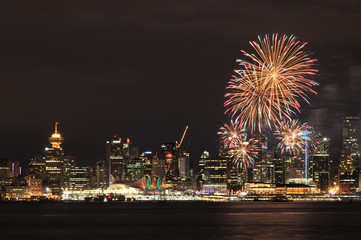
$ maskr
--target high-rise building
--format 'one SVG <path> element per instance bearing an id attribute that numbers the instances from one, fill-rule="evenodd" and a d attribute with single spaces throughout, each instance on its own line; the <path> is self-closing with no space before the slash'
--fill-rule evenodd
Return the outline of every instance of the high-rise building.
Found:
<path id="1" fill-rule="evenodd" d="M 205 161 L 207 158 L 208 160 L 210 156 L 208 151 L 205 151 L 201 154 L 200 159 L 198 165 L 198 171 L 201 175 L 202 173 L 204 174 Z"/>
<path id="2" fill-rule="evenodd" d="M 256 183 L 267 183 L 269 182 L 269 178 L 268 165 L 266 161 L 262 161 L 255 163 L 253 169 L 253 182 Z"/>
<path id="3" fill-rule="evenodd" d="M 29 192 L 31 196 L 41 196 L 43 195 L 42 186 L 42 179 L 38 178 L 37 179 L 34 175 L 32 176 L 26 177 L 26 180 L 29 187 Z"/>
<path id="4" fill-rule="evenodd" d="M 238 190 L 240 190 L 242 182 L 242 173 L 244 173 L 243 169 L 239 169 L 232 161 L 232 160 L 228 158 L 227 161 L 227 189 L 230 193 L 235 192 Z"/>
<path id="5" fill-rule="evenodd" d="M 222 136 L 219 136 L 218 147 L 218 158 L 226 158 L 228 154 L 227 155 L 227 151 L 227 150 L 229 150 L 224 147 L 224 143 L 222 139 Z"/>
<path id="6" fill-rule="evenodd" d="M 31 175 L 35 177 L 35 178 L 39 178 L 43 180 L 44 182 L 46 179 L 46 164 L 44 156 L 38 155 L 30 158 L 30 161 L 28 167 L 28 175 Z"/>
<path id="7" fill-rule="evenodd" d="M 160 153 L 159 158 L 165 159 L 166 163 L 165 172 L 167 180 L 171 180 L 175 179 L 175 180 L 179 179 L 179 166 L 180 148 L 177 147 L 177 143 L 165 143 L 161 145 L 161 149 Z"/>
<path id="8" fill-rule="evenodd" d="M 144 174 L 144 171 L 143 160 L 139 158 L 134 158 L 136 159 L 129 159 L 126 163 L 126 172 L 125 177 L 127 181 L 137 181 L 143 178 Z"/>
<path id="9" fill-rule="evenodd" d="M 205 178 L 205 161 L 210 158 L 210 155 L 208 151 L 204 151 L 201 155 L 198 164 L 197 175 L 195 184 L 195 188 L 197 189 L 201 189 L 203 186 Z"/>
<path id="10" fill-rule="evenodd" d="M 153 156 L 152 159 L 152 164 L 151 177 L 154 178 L 154 177 L 159 178 L 159 177 L 161 178 L 165 177 L 167 164 L 165 159 L 158 158 L 158 156 Z"/>
<path id="11" fill-rule="evenodd" d="M 75 167 L 69 170 L 69 187 L 75 189 L 86 189 L 90 187 L 90 179 L 89 168 L 87 167 Z"/>
<path id="12" fill-rule="evenodd" d="M 57 128 L 59 123 L 55 123 L 55 130 L 51 137 L 50 136 L 49 141 L 53 147 L 45 149 L 45 165 L 46 173 L 47 177 L 46 182 L 47 185 L 52 188 L 52 194 L 60 194 L 61 189 L 64 185 L 64 173 L 63 169 L 64 165 L 64 155 L 63 150 L 60 145 L 62 144 L 63 140 L 60 133 L 59 134 Z"/>
<path id="13" fill-rule="evenodd" d="M 108 186 L 110 186 L 111 182 L 121 181 L 125 180 L 125 166 L 126 162 L 129 158 L 129 145 L 130 141 L 129 138 L 125 140 L 118 138 L 117 138 L 115 134 L 112 140 L 106 142 L 106 171 L 108 178 Z"/>
<path id="14" fill-rule="evenodd" d="M 7 159 L 1 159 L 0 162 L 0 185 L 5 185 L 7 181 L 8 182 L 12 175 L 11 176 L 12 171 L 11 166 L 11 162 Z"/>
<path id="15" fill-rule="evenodd" d="M 279 184 L 284 184 L 285 182 L 284 169 L 283 165 L 284 165 L 283 159 L 280 152 L 278 151 L 274 153 L 273 160 L 275 178 L 274 183 Z"/>
<path id="16" fill-rule="evenodd" d="M 205 179 L 202 191 L 206 193 L 211 193 L 220 192 L 225 193 L 227 190 L 227 159 L 206 159 L 205 162 Z"/>
<path id="17" fill-rule="evenodd" d="M 99 188 L 106 188 L 107 184 L 107 179 L 105 165 L 105 161 L 97 161 L 96 164 L 96 187 Z"/>
<path id="18" fill-rule="evenodd" d="M 327 192 L 327 191 L 331 184 L 331 171 L 330 156 L 329 147 L 330 139 L 327 137 L 322 137 L 315 139 L 314 139 L 318 146 L 314 149 L 313 158 L 313 182 L 315 182 L 316 183 L 318 188 L 323 192 Z"/>
<path id="19" fill-rule="evenodd" d="M 190 154 L 187 152 L 182 152 L 181 156 L 179 158 L 178 165 L 179 173 L 179 177 L 182 178 L 190 178 Z"/>
<path id="20" fill-rule="evenodd" d="M 360 167 L 360 159 L 359 138 L 358 134 L 359 130 L 359 117 L 355 116 L 347 116 L 343 118 L 343 129 L 342 133 L 343 139 L 343 149 L 349 149 L 351 155 L 354 162 L 354 166 L 356 167 Z"/>
<path id="21" fill-rule="evenodd" d="M 354 161 L 351 154 L 351 150 L 349 149 L 345 149 L 341 151 L 341 156 L 339 170 L 338 178 L 340 190 L 342 192 L 347 193 L 355 191 L 356 186 L 357 182 L 357 176 L 356 172 L 354 168 Z"/>
<path id="22" fill-rule="evenodd" d="M 63 162 L 63 171 L 64 185 L 67 187 L 69 187 L 69 176 L 70 170 L 75 168 L 76 164 L 75 163 L 75 158 L 71 156 L 65 156 Z"/>
<path id="23" fill-rule="evenodd" d="M 152 174 L 152 159 L 153 155 L 152 152 L 148 151 L 140 154 L 139 158 L 141 159 L 143 163 L 144 175 L 151 176 Z"/>

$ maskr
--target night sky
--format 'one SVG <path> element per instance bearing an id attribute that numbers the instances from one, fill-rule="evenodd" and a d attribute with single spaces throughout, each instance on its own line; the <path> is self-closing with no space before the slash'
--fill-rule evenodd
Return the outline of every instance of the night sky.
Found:
<path id="1" fill-rule="evenodd" d="M 43 153 L 56 121 L 60 122 L 59 129 L 65 139 L 63 145 L 66 154 L 75 156 L 80 165 L 94 164 L 97 160 L 105 158 L 105 141 L 115 134 L 131 138 L 133 144 L 143 150 L 158 151 L 161 143 L 179 140 L 186 125 L 190 126 L 184 144 L 195 161 L 204 149 L 215 153 L 217 145 L 217 130 L 225 118 L 223 104 L 226 85 L 237 65 L 235 61 L 241 57 L 240 49 L 251 51 L 248 41 L 257 39 L 258 35 L 277 32 L 297 35 L 300 40 L 309 42 L 306 49 L 314 52 L 319 64 L 320 75 L 313 78 L 320 83 L 318 96 L 312 96 L 312 106 L 303 105 L 303 112 L 299 117 L 321 128 L 324 133 L 332 137 L 334 150 L 340 148 L 341 118 L 346 113 L 360 114 L 361 95 L 361 4 L 356 1 L 253 1 L 148 1 L 3 1 L 0 8 L 0 157 L 27 162 L 30 156 Z"/>

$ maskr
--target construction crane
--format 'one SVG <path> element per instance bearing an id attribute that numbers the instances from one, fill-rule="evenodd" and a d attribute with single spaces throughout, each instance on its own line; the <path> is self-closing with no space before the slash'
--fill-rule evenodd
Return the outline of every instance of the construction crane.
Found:
<path id="1" fill-rule="evenodd" d="M 178 145 L 178 142 L 176 142 L 177 146 L 177 148 L 180 148 L 185 136 L 188 129 L 188 125 L 187 125 L 181 139 Z"/>

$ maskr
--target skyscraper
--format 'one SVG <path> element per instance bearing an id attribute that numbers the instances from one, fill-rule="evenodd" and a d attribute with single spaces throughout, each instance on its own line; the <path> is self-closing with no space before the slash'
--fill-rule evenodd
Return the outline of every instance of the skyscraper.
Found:
<path id="1" fill-rule="evenodd" d="M 189 178 L 190 176 L 190 154 L 187 152 L 182 152 L 181 156 L 179 158 L 178 165 L 179 173 L 179 177 L 182 178 Z"/>
<path id="2" fill-rule="evenodd" d="M 165 172 L 167 180 L 178 180 L 179 176 L 179 163 L 178 165 L 180 154 L 180 148 L 178 148 L 176 143 L 165 143 L 161 145 L 161 149 L 160 153 L 159 158 L 164 159 L 165 159 L 166 163 L 166 167 Z"/>
<path id="3" fill-rule="evenodd" d="M 143 160 L 139 158 L 133 158 L 135 159 L 130 159 L 127 161 L 126 162 L 126 170 L 125 177 L 127 181 L 137 181 L 143 178 L 144 174 L 144 171 Z"/>
<path id="4" fill-rule="evenodd" d="M 99 188 L 105 188 L 107 185 L 107 179 L 105 166 L 105 162 L 103 161 L 97 161 L 96 164 L 96 187 Z"/>
<path id="5" fill-rule="evenodd" d="M 65 156 L 64 159 L 63 169 L 64 181 L 64 185 L 67 187 L 69 187 L 69 180 L 70 174 L 69 176 L 70 171 L 76 167 L 75 160 L 75 158 L 71 156 Z"/>
<path id="6" fill-rule="evenodd" d="M 354 168 L 354 162 L 351 154 L 351 150 L 347 148 L 343 150 L 342 149 L 338 177 L 340 190 L 341 192 L 346 193 L 352 192 L 354 191 L 356 187 L 357 181 L 356 176 L 357 178 L 356 172 Z"/>
<path id="7" fill-rule="evenodd" d="M 314 149 L 313 158 L 313 180 L 317 185 L 317 186 L 321 191 L 326 192 L 331 183 L 331 169 L 330 158 L 329 147 L 330 139 L 326 137 L 321 137 L 323 138 L 318 138 L 313 140 L 319 144 L 317 144 L 318 146 Z"/>
<path id="8" fill-rule="evenodd" d="M 227 159 L 206 159 L 205 162 L 205 179 L 204 184 L 202 190 L 206 193 L 211 193 L 220 192 L 225 193 L 227 189 Z"/>
<path id="9" fill-rule="evenodd" d="M 46 164 L 44 156 L 40 155 L 38 155 L 30 158 L 30 161 L 28 167 L 28 174 L 34 176 L 35 178 L 39 178 L 43 180 L 44 182 L 46 179 L 46 168 L 45 166 Z"/>
<path id="10" fill-rule="evenodd" d="M 73 189 L 86 189 L 90 187 L 90 179 L 89 168 L 85 167 L 75 167 L 69 170 L 69 187 Z"/>
<path id="11" fill-rule="evenodd" d="M 360 167 L 360 159 L 359 138 L 358 134 L 359 130 L 359 117 L 355 116 L 347 116 L 343 118 L 343 129 L 342 133 L 343 139 L 343 149 L 349 149 L 352 157 L 353 161 L 355 167 Z"/>
<path id="12" fill-rule="evenodd" d="M 154 177 L 158 178 L 158 177 L 162 178 L 164 177 L 166 173 L 165 172 L 167 165 L 167 164 L 164 159 L 158 158 L 158 156 L 153 156 L 152 158 L 152 162 L 151 177 L 154 178 Z"/>
<path id="13" fill-rule="evenodd" d="M 152 159 L 153 155 L 152 152 L 148 151 L 140 154 L 139 158 L 141 159 L 143 163 L 144 175 L 151 176 L 152 172 Z"/>
<path id="14" fill-rule="evenodd" d="M 11 175 L 11 162 L 7 159 L 1 159 L 0 162 L 0 186 L 3 185 L 5 185 L 8 180 L 10 179 Z"/>
<path id="15" fill-rule="evenodd" d="M 50 136 L 49 141 L 53 147 L 45 149 L 45 166 L 47 178 L 46 184 L 50 186 L 53 194 L 60 194 L 61 189 L 64 185 L 64 173 L 63 169 L 64 165 L 64 155 L 63 150 L 60 145 L 62 144 L 63 140 L 60 133 L 58 133 L 58 123 L 56 122 L 55 126 L 55 130 L 51 137 Z"/>
<path id="16" fill-rule="evenodd" d="M 129 145 L 130 141 L 129 138 L 125 140 L 118 138 L 114 134 L 114 138 L 111 140 L 106 142 L 106 170 L 108 178 L 108 186 L 110 186 L 112 182 L 125 180 L 125 167 L 126 161 L 129 157 Z"/>

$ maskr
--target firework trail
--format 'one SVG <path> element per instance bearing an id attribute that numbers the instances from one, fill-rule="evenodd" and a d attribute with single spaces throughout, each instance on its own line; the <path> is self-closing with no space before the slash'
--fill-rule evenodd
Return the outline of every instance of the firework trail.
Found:
<path id="1" fill-rule="evenodd" d="M 224 147 L 228 149 L 235 145 L 236 143 L 236 141 L 244 139 L 246 136 L 244 132 L 244 128 L 243 130 L 240 125 L 237 121 L 230 120 L 230 122 L 229 123 L 225 123 L 219 130 L 218 133 L 221 137 L 221 142 L 224 146 Z"/>
<path id="2" fill-rule="evenodd" d="M 260 150 L 259 146 L 258 145 L 258 141 L 253 138 L 252 138 L 247 141 L 243 141 L 242 139 L 238 138 L 235 142 L 234 140 L 234 145 L 230 148 L 228 152 L 230 156 L 230 158 L 236 166 L 240 168 L 243 167 L 246 169 L 250 166 L 254 164 L 254 160 L 259 156 L 257 156 Z"/>
<path id="3" fill-rule="evenodd" d="M 280 141 L 277 146 L 281 149 L 281 153 L 288 150 L 291 155 L 296 155 L 304 149 L 306 137 L 309 137 L 302 134 L 309 129 L 309 127 L 306 123 L 302 124 L 297 120 L 293 120 L 289 121 L 284 121 L 280 124 L 282 125 L 277 126 L 275 133 L 276 137 L 276 139 Z"/>
<path id="4" fill-rule="evenodd" d="M 292 36 L 274 34 L 271 38 L 267 35 L 263 38 L 259 37 L 259 43 L 254 41 L 249 42 L 257 54 L 250 54 L 244 51 L 241 52 L 251 60 L 249 61 L 241 60 L 241 69 L 235 70 L 236 76 L 233 76 L 227 88 L 225 105 L 226 109 L 225 113 L 230 115 L 252 131 L 257 131 L 261 132 L 263 126 L 271 128 L 285 119 L 291 120 L 291 116 L 300 111 L 300 100 L 304 100 L 308 103 L 307 93 L 316 93 L 313 89 L 318 83 L 308 78 L 318 72 L 314 67 L 316 59 L 310 59 L 310 53 L 302 50 L 307 43 L 302 43 Z"/>

